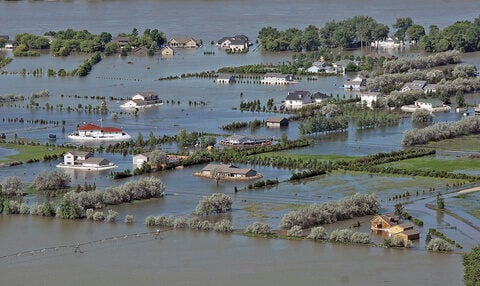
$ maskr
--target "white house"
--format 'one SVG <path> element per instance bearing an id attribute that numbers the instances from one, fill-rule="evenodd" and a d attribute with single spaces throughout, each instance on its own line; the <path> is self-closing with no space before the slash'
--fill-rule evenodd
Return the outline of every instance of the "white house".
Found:
<path id="1" fill-rule="evenodd" d="M 316 61 L 318 62 L 314 62 L 311 67 L 310 67 L 305 71 L 312 73 L 326 72 L 325 71 L 327 66 L 326 63 Z"/>
<path id="2" fill-rule="evenodd" d="M 174 37 L 169 41 L 168 42 L 168 46 L 174 48 L 197 48 L 199 44 L 198 43 L 194 38 L 190 37 Z"/>
<path id="3" fill-rule="evenodd" d="M 361 101 L 364 105 L 365 103 L 367 107 L 372 108 L 374 102 L 379 102 L 377 101 L 382 100 L 386 97 L 381 93 L 377 92 L 366 92 L 361 94 Z"/>
<path id="4" fill-rule="evenodd" d="M 343 85 L 344 89 L 356 90 L 360 90 L 365 88 L 366 86 L 366 78 L 360 75 L 357 75 L 355 78 L 345 81 Z"/>
<path id="5" fill-rule="evenodd" d="M 445 107 L 447 105 L 444 105 L 442 101 L 436 98 L 430 98 L 426 99 L 419 99 L 414 102 L 415 107 L 432 111 L 433 110 L 437 108 Z"/>
<path id="6" fill-rule="evenodd" d="M 288 92 L 287 96 L 284 103 L 285 108 L 289 110 L 302 108 L 303 107 L 307 105 L 309 105 L 313 103 L 312 98 L 310 92 L 306 91 L 296 91 L 292 92 Z"/>
<path id="7" fill-rule="evenodd" d="M 247 36 L 243 35 L 236 35 L 232 37 L 224 37 L 219 40 L 216 42 L 216 46 L 232 51 L 243 51 L 248 48 L 250 44 Z"/>
<path id="8" fill-rule="evenodd" d="M 93 157 L 93 154 L 91 152 L 77 151 L 72 151 L 64 154 L 64 162 L 57 165 L 58 168 L 78 169 L 87 170 L 103 170 L 110 169 L 118 167 L 105 158 Z"/>
<path id="9" fill-rule="evenodd" d="M 162 105 L 163 103 L 161 99 L 159 99 L 159 95 L 154 92 L 151 91 L 147 92 L 140 92 L 133 96 L 132 99 L 126 102 L 119 107 L 126 108 L 142 108 L 146 107 Z"/>
<path id="10" fill-rule="evenodd" d="M 289 74 L 273 73 L 266 73 L 261 80 L 262 85 L 263 84 L 285 84 L 296 83 L 294 80 L 294 76 Z"/>
<path id="11" fill-rule="evenodd" d="M 236 83 L 236 79 L 234 75 L 228 74 L 219 74 L 216 79 L 217 84 L 218 83 L 225 84 Z"/>

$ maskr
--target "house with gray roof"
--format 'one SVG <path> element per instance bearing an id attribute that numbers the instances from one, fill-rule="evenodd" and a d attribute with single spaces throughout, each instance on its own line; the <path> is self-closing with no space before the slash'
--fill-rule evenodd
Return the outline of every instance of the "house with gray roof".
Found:
<path id="1" fill-rule="evenodd" d="M 211 163 L 207 165 L 202 169 L 198 172 L 194 173 L 195 175 L 205 177 L 217 179 L 254 179 L 262 177 L 262 175 L 256 171 L 252 169 L 246 168 L 240 168 L 236 166 L 229 164 L 217 164 Z"/>
<path id="2" fill-rule="evenodd" d="M 103 170 L 110 169 L 118 167 L 105 158 L 93 157 L 93 153 L 89 152 L 81 151 L 71 151 L 64 154 L 64 162 L 59 164 L 55 167 L 62 168 L 74 169 L 89 170 Z"/>

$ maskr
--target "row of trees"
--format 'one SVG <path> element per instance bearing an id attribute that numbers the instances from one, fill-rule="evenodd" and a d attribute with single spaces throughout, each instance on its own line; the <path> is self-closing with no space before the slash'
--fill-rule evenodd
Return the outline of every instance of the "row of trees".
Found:
<path id="1" fill-rule="evenodd" d="M 306 119 L 299 123 L 299 131 L 300 135 L 305 135 L 322 133 L 329 132 L 335 132 L 346 130 L 348 127 L 348 119 L 343 116 L 337 116 L 328 118 L 320 114 Z"/>
<path id="2" fill-rule="evenodd" d="M 460 56 L 460 52 L 456 51 L 449 51 L 441 53 L 437 53 L 433 55 L 417 57 L 413 59 L 408 59 L 402 58 L 383 62 L 383 73 L 400 73 L 409 71 L 413 69 L 420 69 L 433 68 L 433 67 L 459 63 L 461 60 Z"/>
<path id="3" fill-rule="evenodd" d="M 476 134 L 480 133 L 480 118 L 477 116 L 470 116 L 472 117 L 467 117 L 459 121 L 451 123 L 446 123 L 440 122 L 424 128 L 420 129 L 415 129 L 405 132 L 401 143 L 405 146 L 410 146 L 420 144 L 424 144 L 430 141 L 437 141 L 445 139 L 468 135 L 472 134 Z"/>
<path id="4" fill-rule="evenodd" d="M 377 213 L 379 209 L 380 205 L 375 194 L 363 194 L 357 193 L 352 196 L 344 198 L 338 201 L 332 201 L 319 204 L 314 204 L 288 213 L 284 215 L 281 221 L 280 228 L 289 229 L 292 227 L 297 225 L 306 228 L 316 226 L 323 224 L 330 224 L 339 221 L 353 218 Z"/>
<path id="5" fill-rule="evenodd" d="M 114 205 L 132 201 L 164 196 L 164 184 L 159 178 L 148 177 L 138 181 L 131 181 L 117 187 L 110 187 L 106 189 L 103 192 L 98 190 L 87 192 L 84 191 L 80 192 L 71 191 L 64 195 L 60 202 L 60 203 L 56 210 L 56 216 L 63 219 L 73 219 L 85 217 L 86 213 L 86 209 L 95 209 L 102 208 L 107 205 Z"/>

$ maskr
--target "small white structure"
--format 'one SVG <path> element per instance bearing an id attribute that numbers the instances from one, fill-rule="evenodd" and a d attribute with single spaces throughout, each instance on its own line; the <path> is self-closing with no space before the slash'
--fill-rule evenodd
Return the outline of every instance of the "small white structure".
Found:
<path id="1" fill-rule="evenodd" d="M 88 170 L 96 170 L 94 171 L 116 168 L 117 166 L 105 158 L 93 157 L 93 154 L 91 152 L 77 151 L 72 151 L 65 154 L 63 163 L 59 163 L 56 167 L 61 168 L 75 169 Z"/>
<path id="2" fill-rule="evenodd" d="M 234 75 L 228 74 L 219 74 L 216 79 L 216 82 L 222 84 L 227 84 L 236 83 L 236 79 Z"/>
<path id="3" fill-rule="evenodd" d="M 274 73 L 266 73 L 261 80 L 262 85 L 263 84 L 287 84 L 296 83 L 296 82 L 293 75 L 288 74 Z"/>
<path id="4" fill-rule="evenodd" d="M 363 105 L 364 103 L 367 107 L 372 108 L 373 108 L 373 103 L 383 99 L 386 97 L 381 93 L 377 92 L 366 92 L 361 94 L 361 101 Z"/>
<path id="5" fill-rule="evenodd" d="M 134 168 L 141 168 L 144 162 L 147 162 L 147 164 L 150 160 L 150 156 L 149 158 L 150 153 L 139 153 L 141 154 L 134 155 L 133 158 L 133 164 Z"/>
<path id="6" fill-rule="evenodd" d="M 174 37 L 169 41 L 168 42 L 168 46 L 172 48 L 197 48 L 199 45 L 197 41 L 194 38 L 190 37 Z"/>
<path id="7" fill-rule="evenodd" d="M 400 41 L 393 35 L 387 35 L 389 36 L 385 39 L 380 41 L 370 43 L 372 47 L 387 48 L 396 48 L 401 46 L 402 45 Z"/>
<path id="8" fill-rule="evenodd" d="M 139 92 L 128 101 L 121 105 L 120 106 L 120 107 L 125 108 L 142 108 L 161 105 L 163 104 L 162 100 L 158 98 L 160 97 L 154 92 Z"/>
<path id="9" fill-rule="evenodd" d="M 360 75 L 357 75 L 355 78 L 345 81 L 343 85 L 344 89 L 355 90 L 360 90 L 366 88 L 366 78 Z"/>

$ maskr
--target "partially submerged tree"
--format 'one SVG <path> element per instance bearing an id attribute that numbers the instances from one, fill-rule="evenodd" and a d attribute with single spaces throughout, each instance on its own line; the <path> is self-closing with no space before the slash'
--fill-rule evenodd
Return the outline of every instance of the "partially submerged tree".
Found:
<path id="1" fill-rule="evenodd" d="M 22 196 L 23 192 L 22 182 L 20 178 L 16 176 L 12 176 L 5 178 L 1 183 L 1 191 L 4 196 L 7 197 Z"/>
<path id="2" fill-rule="evenodd" d="M 206 215 L 217 214 L 226 212 L 231 211 L 231 207 L 233 202 L 232 198 L 222 193 L 216 193 L 204 198 L 200 201 L 195 210 L 193 214 L 200 215 Z"/>

